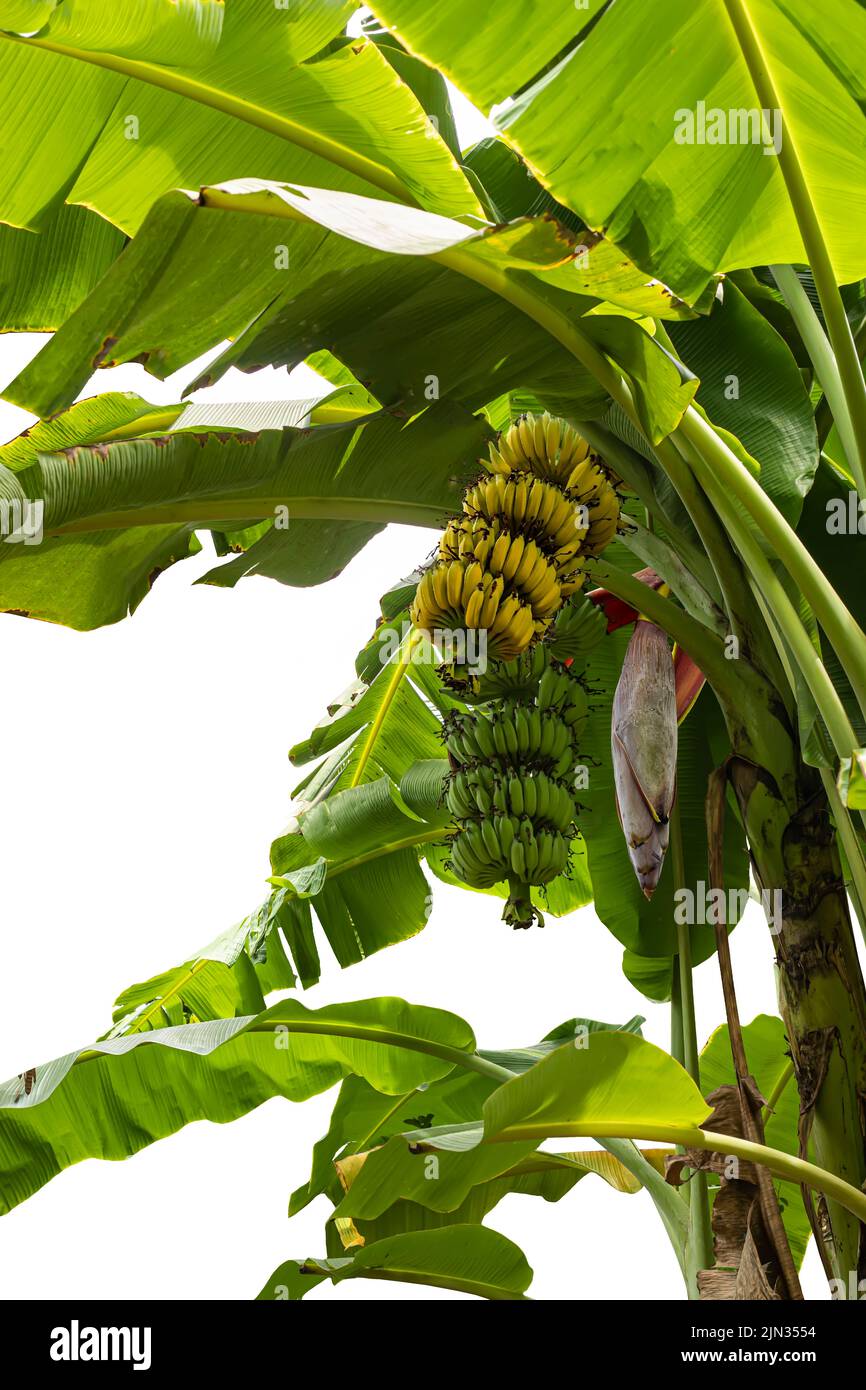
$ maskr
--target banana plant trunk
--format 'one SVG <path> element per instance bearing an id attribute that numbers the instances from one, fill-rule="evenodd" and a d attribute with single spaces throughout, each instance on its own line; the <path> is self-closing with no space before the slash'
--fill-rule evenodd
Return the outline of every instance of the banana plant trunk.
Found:
<path id="1" fill-rule="evenodd" d="M 824 790 L 815 771 L 802 762 L 793 736 L 783 737 L 776 709 L 766 746 L 754 748 L 754 724 L 751 729 L 749 756 L 734 755 L 728 770 L 748 835 L 755 874 L 774 941 L 780 1010 L 786 1027 L 800 1099 L 800 1146 L 803 1157 L 811 1141 L 817 1162 L 859 1188 L 866 1182 L 866 992 L 856 950 L 836 839 Z M 805 1195 L 826 1273 L 848 1288 L 866 1273 L 866 1242 L 861 1222 L 837 1205 L 820 1199 L 815 1207 Z M 743 725 L 732 728 L 735 750 Z"/>

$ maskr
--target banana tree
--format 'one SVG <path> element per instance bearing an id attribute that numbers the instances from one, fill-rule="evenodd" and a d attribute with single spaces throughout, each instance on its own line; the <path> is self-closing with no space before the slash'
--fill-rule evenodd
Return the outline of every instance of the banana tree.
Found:
<path id="1" fill-rule="evenodd" d="M 862 368 L 866 250 L 857 213 L 866 169 L 862 108 L 864 11 L 852 0 L 804 17 L 782 0 L 672 0 L 650 25 L 638 0 L 570 7 L 539 1 L 528 35 L 522 5 L 504 3 L 479 26 L 457 1 L 384 0 L 361 20 L 340 0 L 278 5 L 0 2 L 4 98 L 19 141 L 0 182 L 4 328 L 52 330 L 54 336 L 4 392 L 40 420 L 0 451 L 2 498 L 15 516 L 39 504 L 43 543 L 2 548 L 0 607 L 84 629 L 124 618 L 163 569 L 195 551 L 205 530 L 228 560 L 205 578 L 226 585 L 254 573 L 305 586 L 329 579 L 383 526 L 396 521 L 449 531 L 488 461 L 526 414 L 561 416 L 604 467 L 622 510 L 617 536 L 557 561 L 557 618 L 533 608 L 547 652 L 586 689 L 587 777 L 567 855 L 543 845 L 557 873 L 533 888 L 522 845 L 509 884 L 450 849 L 455 811 L 441 742 L 504 691 L 470 689 L 412 657 L 429 579 L 419 572 L 384 595 L 381 625 L 356 663 L 357 682 L 293 755 L 310 769 L 296 790 L 298 819 L 272 848 L 272 895 L 241 925 L 118 1000 L 112 1034 L 83 1055 L 9 1084 L 11 1169 L 50 1176 L 67 1156 L 122 1152 L 167 1132 L 165 1116 L 125 1134 L 76 1093 L 80 1075 L 140 1096 L 155 1065 L 161 1085 L 190 1097 L 189 1116 L 234 1117 L 203 1083 L 238 1048 L 248 1106 L 294 1085 L 248 1055 L 268 991 L 319 978 L 313 913 L 343 965 L 420 930 L 430 912 L 421 857 L 435 875 L 504 895 L 514 925 L 590 902 L 623 946 L 625 975 L 652 999 L 672 999 L 672 1062 L 620 1029 L 583 1050 L 564 1043 L 495 1063 L 453 1038 L 419 1050 L 484 1077 L 487 1089 L 425 1139 L 397 1130 L 361 1164 L 345 1165 L 327 1257 L 274 1279 L 292 1298 L 308 1281 L 397 1270 L 519 1297 L 527 1285 L 514 1253 L 465 1243 L 475 1273 L 453 1267 L 471 1192 L 475 1222 L 505 1190 L 565 1191 L 564 1171 L 530 1167 L 543 1137 L 587 1134 L 615 1146 L 606 1176 L 650 1190 L 695 1291 L 697 1270 L 711 1270 L 705 1154 L 734 1154 L 775 1175 L 789 1256 L 771 1241 L 789 1297 L 803 1243 L 802 1206 L 778 1185 L 798 1183 L 829 1278 L 862 1270 L 866 1000 L 849 906 L 866 925 L 866 861 L 859 781 L 866 711 L 860 508 L 866 497 L 866 396 Z M 745 890 L 750 865 L 767 910 L 779 977 L 778 1059 L 788 1048 L 800 1101 L 795 1135 L 777 1146 L 707 1121 L 708 1066 L 698 1057 L 690 969 L 727 941 L 700 912 L 679 921 L 681 895 Z M 633 622 L 641 617 L 674 642 L 708 684 L 681 726 L 669 857 L 649 900 L 633 880 L 615 810 L 611 709 Z M 334 387 L 322 400 L 281 407 L 155 406 L 125 395 L 75 401 L 95 369 L 134 360 L 162 378 L 222 344 L 195 387 L 238 369 L 310 362 Z M 392 1152 L 460 1155 L 456 1235 L 431 1242 L 424 1201 L 374 1175 Z M 440 1076 L 389 1073 L 383 1086 L 352 1052 L 315 1074 L 401 1096 Z M 630 1140 L 671 1142 L 696 1174 L 687 1205 Z M 445 78 L 494 119 L 497 134 L 460 150 Z M 609 1067 L 624 1107 L 604 1115 L 581 1103 Z M 731 1064 L 723 1084 L 745 1086 L 743 1039 L 730 995 Z M 343 1120 L 333 1155 L 388 1130 Z M 292 1068 L 304 1069 L 294 1006 L 283 1004 Z M 370 885 L 387 886 L 393 920 L 372 921 Z M 574 560 L 605 599 L 572 599 Z M 494 635 L 478 598 L 464 626 Z M 392 1199 L 378 1211 L 360 1201 L 364 1182 Z M 758 1090 L 775 1091 L 776 1076 L 749 1060 Z M 509 1167 L 486 1168 L 488 1145 L 508 1150 Z M 369 1039 L 369 1025 L 353 1021 L 332 1035 Z M 191 1073 L 168 1046 L 182 1027 Z M 644 1089 L 656 1098 L 644 1113 L 628 1099 Z M 70 1141 L 85 1109 L 95 1128 Z M 626 627 L 599 617 L 620 603 Z M 712 852 L 702 825 L 708 783 Z"/>

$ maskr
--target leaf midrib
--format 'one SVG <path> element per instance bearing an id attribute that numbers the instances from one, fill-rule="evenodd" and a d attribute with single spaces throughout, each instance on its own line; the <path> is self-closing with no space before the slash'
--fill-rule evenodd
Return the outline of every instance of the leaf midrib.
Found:
<path id="1" fill-rule="evenodd" d="M 47 529 L 48 536 L 54 536 L 155 525 L 188 524 L 206 527 L 212 523 L 273 518 L 279 508 L 287 507 L 291 517 L 309 519 L 359 521 L 374 524 L 402 523 L 433 529 L 439 529 L 448 513 L 448 506 L 364 497 L 289 497 L 284 496 L 253 496 L 223 501 L 201 500 L 179 500 L 161 505 L 125 508 L 78 518 Z"/>
<path id="2" fill-rule="evenodd" d="M 404 203 L 416 207 L 420 205 L 405 183 L 390 170 L 333 139 L 286 117 L 280 116 L 252 102 L 212 87 L 180 71 L 110 53 L 84 50 L 46 38 L 32 39 L 0 32 L 0 39 L 64 56 L 115 72 L 124 77 L 138 80 L 205 105 L 279 137 L 332 163 Z"/>

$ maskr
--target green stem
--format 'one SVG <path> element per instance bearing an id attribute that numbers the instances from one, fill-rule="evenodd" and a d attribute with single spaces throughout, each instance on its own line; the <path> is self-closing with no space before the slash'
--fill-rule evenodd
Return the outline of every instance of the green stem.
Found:
<path id="1" fill-rule="evenodd" d="M 762 1111 L 762 1123 L 766 1124 L 773 1116 L 776 1107 L 781 1097 L 788 1085 L 795 1075 L 793 1061 L 789 1060 L 780 1075 Z"/>
<path id="2" fill-rule="evenodd" d="M 681 990 L 681 977 L 678 960 L 674 960 L 673 964 L 671 990 L 670 1013 L 670 1054 L 681 1065 L 685 1065 L 684 1029 Z"/>
<path id="3" fill-rule="evenodd" d="M 654 449 L 657 459 L 678 493 L 690 516 L 713 567 L 723 597 L 731 633 L 745 643 L 752 659 L 758 659 L 771 680 L 778 682 L 779 675 L 778 662 L 765 619 L 755 614 L 750 588 L 742 562 L 731 542 L 730 535 L 722 525 L 717 512 L 713 509 L 687 461 L 680 441 L 675 434 L 670 440 L 663 440 Z M 656 336 L 677 360 L 682 360 L 661 321 L 656 321 Z"/>
<path id="4" fill-rule="evenodd" d="M 693 1170 L 689 1186 L 690 1223 L 689 1266 L 689 1294 L 691 1298 L 699 1297 L 697 1271 L 711 1269 L 715 1261 L 710 1216 L 707 1173 Z M 690 931 L 688 924 L 679 920 L 678 913 L 676 922 L 683 1037 L 684 1067 L 700 1091 L 701 1081 L 693 984 Z M 676 889 L 685 888 L 685 867 L 680 810 L 677 800 L 672 810 L 670 829 L 671 864 Z"/>
<path id="5" fill-rule="evenodd" d="M 725 604 L 728 619 L 734 632 L 738 633 L 741 629 L 747 589 L 739 562 L 694 476 L 674 446 L 668 441 L 663 441 L 654 448 L 659 461 L 685 507 L 712 564 Z"/>
<path id="6" fill-rule="evenodd" d="M 680 989 L 682 1005 L 684 1059 L 683 1066 L 701 1090 L 698 1042 L 692 976 L 691 942 L 688 924 L 676 920 Z M 673 876 L 675 889 L 684 889 L 686 885 L 681 821 L 679 804 L 675 801 L 670 820 L 670 844 Z"/>
<path id="7" fill-rule="evenodd" d="M 840 698 L 823 663 L 785 589 L 754 535 L 745 527 L 737 535 L 737 542 L 750 575 L 767 601 L 771 617 L 788 646 L 826 724 L 837 753 L 841 757 L 848 757 L 857 745 L 857 740 Z M 704 485 L 719 515 L 731 529 L 737 527 L 737 515 L 723 487 L 714 477 L 707 475 Z"/>
<path id="8" fill-rule="evenodd" d="M 754 537 L 746 530 L 741 535 L 740 548 L 761 597 L 767 604 L 771 631 L 775 629 L 782 659 L 786 665 L 789 652 L 805 680 L 828 731 L 837 757 L 846 758 L 857 745 L 857 738 L 843 704 L 784 587 Z M 848 861 L 853 881 L 852 896 L 861 930 L 866 941 L 866 862 L 862 845 L 854 830 L 848 808 L 841 802 L 832 773 L 826 768 L 820 768 L 821 775 Z M 719 513 L 733 527 L 737 522 L 724 490 L 713 481 L 708 483 L 710 494 Z"/>
<path id="9" fill-rule="evenodd" d="M 693 465 L 705 490 L 713 498 L 713 484 L 723 491 L 729 490 L 747 510 L 809 603 L 843 664 L 866 718 L 866 636 L 842 602 L 799 538 L 752 475 L 697 411 L 690 407 L 685 413 L 679 429 L 692 449 Z M 748 528 L 743 522 L 737 522 L 733 538 L 737 544 L 744 543 Z"/>
<path id="10" fill-rule="evenodd" d="M 819 447 L 823 452 L 834 423 L 833 415 L 826 394 L 818 404 L 815 411 L 815 420 L 818 437 Z M 866 317 L 860 323 L 854 335 L 855 349 L 862 368 L 866 347 Z"/>
<path id="11" fill-rule="evenodd" d="M 829 404 L 851 472 L 855 477 L 858 456 L 857 443 L 837 362 L 809 298 L 793 268 L 786 265 L 771 265 L 770 269 L 806 347 L 817 379 Z"/>
<path id="12" fill-rule="evenodd" d="M 866 496 L 866 385 L 838 286 L 831 258 L 800 160 L 792 126 L 785 120 L 784 135 L 778 154 L 779 164 L 815 283 L 845 396 L 856 442 L 852 470 L 861 496 Z M 782 112 L 782 105 L 757 31 L 753 24 L 746 0 L 723 0 L 762 108 Z"/>
<path id="13" fill-rule="evenodd" d="M 486 1076 L 501 1083 L 514 1079 L 516 1073 L 486 1058 L 431 1040 L 386 1029 L 312 1019 L 297 1019 L 281 1020 L 276 1018 L 267 1023 L 254 1023 L 242 1031 L 253 1033 L 274 1033 L 277 1028 L 284 1032 L 310 1035 L 335 1036 L 374 1042 L 387 1046 L 393 1046 L 434 1056 Z M 81 1054 L 78 1061 L 96 1054 Z"/>
<path id="14" fill-rule="evenodd" d="M 730 1155 L 755 1164 L 762 1164 L 779 1177 L 823 1193 L 837 1202 L 861 1221 L 866 1221 L 866 1193 L 832 1173 L 816 1165 L 774 1148 L 737 1137 L 687 1125 L 645 1122 L 615 1121 L 566 1122 L 538 1120 L 504 1129 L 487 1141 L 496 1143 L 551 1138 L 595 1138 L 598 1142 L 612 1137 L 655 1141 Z"/>
<path id="15" fill-rule="evenodd" d="M 688 1281 L 686 1262 L 688 1235 L 688 1223 L 685 1208 L 676 1191 L 648 1161 L 632 1141 L 612 1138 L 601 1141 L 602 1147 L 620 1162 L 645 1188 L 654 1204 L 674 1250 L 684 1278 Z"/>
<path id="16" fill-rule="evenodd" d="M 854 906 L 863 939 L 866 944 L 866 862 L 862 841 L 855 831 L 848 808 L 842 801 L 835 778 L 830 768 L 822 767 L 819 771 L 836 828 L 844 850 L 852 881 L 847 887 Z"/>

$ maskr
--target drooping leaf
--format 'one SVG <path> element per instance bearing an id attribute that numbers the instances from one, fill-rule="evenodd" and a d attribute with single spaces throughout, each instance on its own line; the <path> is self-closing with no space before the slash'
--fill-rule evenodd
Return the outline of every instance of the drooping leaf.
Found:
<path id="1" fill-rule="evenodd" d="M 314 804 L 299 817 L 298 828 L 274 842 L 271 854 L 275 885 L 292 889 L 295 873 L 315 867 L 320 870 L 316 882 L 307 886 L 309 901 L 341 966 L 355 963 L 383 947 L 409 938 L 424 928 L 431 910 L 431 892 L 419 864 L 419 853 L 426 844 L 445 838 L 441 815 L 431 822 L 408 813 L 400 802 L 395 785 L 385 776 L 341 791 Z M 262 944 L 265 954 L 270 943 Z"/>
<path id="2" fill-rule="evenodd" d="M 392 1236 L 361 1249 L 353 1258 L 288 1261 L 275 1271 L 258 1295 L 259 1301 L 297 1300 L 324 1278 L 330 1278 L 334 1284 L 353 1278 L 381 1279 L 451 1289 L 494 1300 L 520 1300 L 532 1280 L 532 1272 L 519 1248 L 498 1233 L 481 1226 L 453 1226 L 442 1229 Z"/>
<path id="3" fill-rule="evenodd" d="M 568 394 L 585 417 L 596 411 L 604 393 L 563 348 L 520 312 L 461 272 L 447 269 L 434 258 L 457 249 L 470 272 L 527 272 L 549 300 L 575 319 L 599 303 L 569 277 L 563 289 L 562 268 L 574 264 L 575 237 L 550 219 L 521 220 L 505 228 L 476 231 L 449 217 L 332 189 L 242 179 L 194 194 L 177 191 L 157 199 L 130 245 L 88 299 L 5 392 L 7 398 L 45 415 L 67 406 L 97 366 L 136 359 L 162 378 L 228 337 L 234 341 L 195 384 L 209 385 L 233 365 L 243 369 L 300 362 L 325 347 L 337 354 L 382 402 L 413 399 L 417 407 L 446 394 L 479 406 L 503 389 L 540 383 Z M 419 326 L 429 320 L 427 331 L 414 341 Z M 375 303 L 376 325 L 371 333 L 370 312 Z M 405 331 L 410 313 L 415 332 Z"/>
<path id="4" fill-rule="evenodd" d="M 193 530 L 268 519 L 280 560 L 275 574 L 286 583 L 313 584 L 331 577 L 390 519 L 437 525 L 458 505 L 460 478 L 471 472 L 485 433 L 483 423 L 452 403 L 441 401 L 408 423 L 393 411 L 316 429 L 224 428 L 228 412 L 240 421 L 268 421 L 273 408 L 252 402 L 239 415 L 234 407 L 204 406 L 153 408 L 136 397 L 115 396 L 84 402 L 0 449 L 0 492 L 11 505 L 39 505 L 44 540 L 39 544 L 4 545 L 0 550 L 0 607 L 84 629 L 119 620 L 135 607 L 161 569 L 199 548 Z M 330 553 L 321 547 L 323 530 L 334 544 Z M 127 438 L 136 426 L 145 438 Z"/>
<path id="5" fill-rule="evenodd" d="M 293 1193 L 290 1204 L 290 1215 L 300 1211 L 321 1192 L 335 1190 L 334 1160 L 382 1145 L 419 1124 L 423 1111 L 425 1126 L 441 1129 L 476 1121 L 485 1100 L 498 1085 L 496 1080 L 483 1074 L 455 1069 L 448 1076 L 400 1097 L 397 1103 L 357 1077 L 348 1077 L 342 1084 L 327 1133 L 314 1147 L 312 1169 L 308 1182 Z M 568 1040 L 587 1039 L 594 1033 L 621 1027 L 574 1017 L 556 1026 L 542 1041 L 528 1047 L 480 1051 L 481 1056 L 520 1075 Z M 472 1219 L 480 1219 L 511 1187 L 500 1185 L 481 1199 L 482 1212 Z M 572 1178 L 563 1182 L 561 1171 L 551 1182 L 561 1196 L 572 1184 Z M 621 1025 L 622 1030 L 639 1033 L 643 1018 L 636 1017 Z M 606 1155 L 600 1154 L 591 1159 L 602 1161 Z M 604 1173 L 612 1181 L 613 1173 Z"/>
<path id="6" fill-rule="evenodd" d="M 434 1055 L 438 1046 L 466 1051 L 475 1049 L 471 1028 L 453 1014 L 388 998 L 310 1010 L 290 999 L 257 1016 L 223 1020 L 103 1040 L 29 1071 L 30 1085 L 15 1077 L 0 1088 L 0 1163 L 3 1211 L 8 1211 L 69 1165 L 86 1157 L 124 1158 L 195 1120 L 231 1121 L 277 1094 L 298 1102 L 324 1090 L 353 1073 L 387 1094 L 398 1095 L 449 1073 L 454 1063 Z"/>

